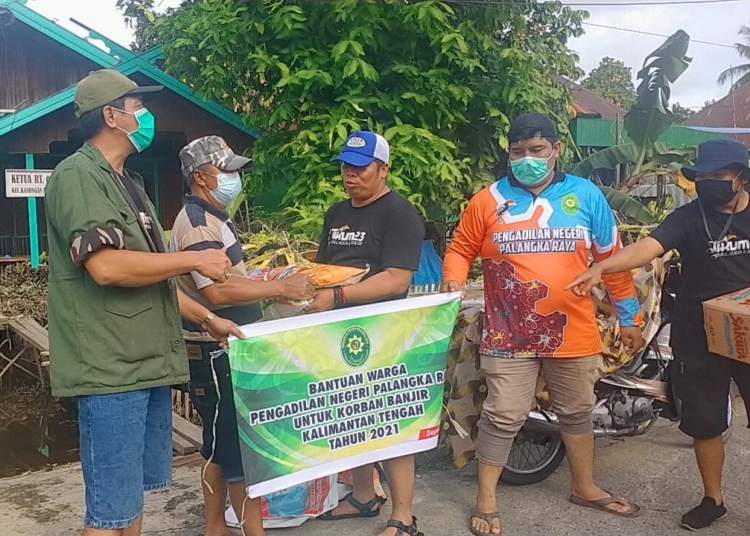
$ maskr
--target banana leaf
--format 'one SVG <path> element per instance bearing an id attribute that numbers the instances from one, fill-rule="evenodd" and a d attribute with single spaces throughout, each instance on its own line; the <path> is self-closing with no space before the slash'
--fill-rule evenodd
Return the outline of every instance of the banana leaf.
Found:
<path id="1" fill-rule="evenodd" d="M 570 172 L 573 175 L 584 177 L 589 177 L 592 172 L 597 169 L 615 169 L 617 165 L 635 163 L 639 157 L 640 149 L 635 143 L 627 143 L 614 146 L 598 151 L 575 165 Z"/>
<path id="2" fill-rule="evenodd" d="M 635 164 L 638 160 L 640 153 L 640 147 L 633 142 L 614 146 L 598 151 L 575 165 L 569 172 L 574 175 L 588 178 L 595 169 L 616 169 L 617 165 Z M 665 166 L 676 169 L 693 162 L 696 155 L 696 147 L 689 147 L 677 149 L 672 149 L 665 143 L 656 143 L 650 152 L 648 162 L 641 168 L 642 172 L 653 170 L 661 166 Z"/>
<path id="3" fill-rule="evenodd" d="M 626 193 L 604 186 L 599 186 L 612 209 L 628 219 L 636 222 L 642 225 L 648 225 L 657 223 L 656 219 L 652 213 L 641 203 Z"/>
<path id="4" fill-rule="evenodd" d="M 637 77 L 641 81 L 637 89 L 637 102 L 624 117 L 624 126 L 630 138 L 642 148 L 655 143 L 674 121 L 674 115 L 669 108 L 669 100 L 671 92 L 671 86 L 684 72 L 693 60 L 685 55 L 689 47 L 690 37 L 686 32 L 679 30 L 665 41 L 660 47 L 646 57 L 643 68 L 638 72 Z"/>
<path id="5" fill-rule="evenodd" d="M 655 154 L 642 169 L 644 171 L 655 169 L 660 166 L 665 166 L 675 171 L 685 166 L 693 163 L 697 155 L 697 147 L 686 147 L 678 149 L 672 149 L 665 152 Z"/>

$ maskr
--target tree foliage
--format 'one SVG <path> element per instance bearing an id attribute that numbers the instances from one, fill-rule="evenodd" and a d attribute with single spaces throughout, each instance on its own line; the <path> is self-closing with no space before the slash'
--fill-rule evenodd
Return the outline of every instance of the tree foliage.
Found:
<path id="1" fill-rule="evenodd" d="M 297 215 L 296 228 L 313 237 L 321 226 L 324 212 L 331 203 L 346 197 L 337 169 L 330 161 L 351 131 L 367 127 L 383 134 L 391 144 L 390 186 L 425 212 L 455 213 L 471 193 L 493 179 L 504 164 L 508 128 L 512 117 L 527 111 L 547 112 L 556 118 L 563 135 L 567 134 L 567 108 L 571 98 L 566 89 L 551 80 L 555 73 L 577 78 L 576 55 L 566 47 L 567 39 L 582 34 L 581 23 L 586 14 L 553 2 L 522 1 L 465 6 L 436 1 L 374 0 L 259 0 L 254 2 L 197 0 L 183 4 L 173 15 L 156 20 L 157 35 L 164 44 L 165 70 L 189 84 L 199 93 L 241 113 L 245 121 L 264 133 L 253 148 L 253 170 L 247 189 L 254 193 L 280 181 L 288 187 L 282 204 Z"/>
<path id="2" fill-rule="evenodd" d="M 749 82 L 750 82 L 750 62 L 728 68 L 719 75 L 718 82 L 721 86 L 728 82 L 732 84 L 732 90 L 735 90 Z M 738 42 L 734 45 L 736 50 L 741 57 L 750 61 L 750 25 L 743 25 L 738 33 L 742 38 L 744 42 Z"/>
<path id="3" fill-rule="evenodd" d="M 678 124 L 684 123 L 688 119 L 697 113 L 695 110 L 681 106 L 679 102 L 672 104 L 671 111 L 674 118 L 674 122 Z"/>
<path id="4" fill-rule="evenodd" d="M 584 80 L 581 85 L 585 88 L 590 90 L 616 105 L 628 110 L 636 101 L 636 95 L 631 68 L 626 66 L 622 61 L 609 57 L 605 57 L 600 62 L 598 67 L 594 68 Z"/>

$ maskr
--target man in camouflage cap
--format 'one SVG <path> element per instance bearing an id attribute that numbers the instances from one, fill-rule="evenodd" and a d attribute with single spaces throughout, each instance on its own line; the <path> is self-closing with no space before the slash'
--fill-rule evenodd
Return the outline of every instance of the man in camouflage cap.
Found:
<path id="1" fill-rule="evenodd" d="M 183 173 L 190 186 L 191 194 L 186 197 L 186 204 L 176 218 L 171 235 L 170 250 L 174 252 L 219 250 L 224 249 L 232 264 L 231 277 L 224 284 L 216 284 L 195 271 L 178 278 L 179 289 L 212 311 L 241 325 L 249 324 L 262 317 L 259 301 L 281 297 L 293 300 L 312 299 L 314 288 L 308 276 L 296 275 L 280 281 L 258 282 L 247 279 L 241 248 L 234 226 L 225 208 L 237 198 L 243 187 L 239 172 L 251 160 L 235 154 L 221 137 L 207 136 L 193 141 L 180 152 Z M 204 423 L 202 455 L 207 460 L 203 482 L 207 535 L 226 535 L 228 531 L 224 515 L 227 489 L 238 519 L 244 519 L 243 533 L 248 536 L 259 536 L 263 534 L 260 499 L 246 499 L 244 477 L 228 357 L 225 353 L 214 357 L 220 348 L 214 338 L 199 325 L 184 320 L 183 327 L 190 367 L 190 395 Z"/>

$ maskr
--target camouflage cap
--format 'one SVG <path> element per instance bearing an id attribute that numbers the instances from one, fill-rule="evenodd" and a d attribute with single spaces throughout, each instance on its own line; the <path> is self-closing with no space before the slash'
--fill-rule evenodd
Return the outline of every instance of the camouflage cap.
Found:
<path id="1" fill-rule="evenodd" d="M 206 164 L 211 164 L 223 171 L 236 171 L 247 165 L 251 160 L 247 157 L 236 155 L 222 137 L 216 136 L 206 136 L 198 139 L 191 142 L 182 149 L 179 154 L 183 176 L 189 180 L 196 169 Z"/>

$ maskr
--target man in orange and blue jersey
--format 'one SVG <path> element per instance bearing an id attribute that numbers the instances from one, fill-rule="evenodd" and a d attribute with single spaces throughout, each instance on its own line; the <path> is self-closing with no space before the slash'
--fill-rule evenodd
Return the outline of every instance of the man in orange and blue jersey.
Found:
<path id="1" fill-rule="evenodd" d="M 622 248 L 613 214 L 601 191 L 588 180 L 556 171 L 561 146 L 553 123 L 546 115 L 533 113 L 520 116 L 513 123 L 509 132 L 511 173 L 474 195 L 462 216 L 445 258 L 443 276 L 445 292 L 461 290 L 473 259 L 482 254 L 485 292 L 485 317 L 480 351 L 481 365 L 487 377 L 488 396 L 481 415 L 476 451 L 479 485 L 476 510 L 471 517 L 471 532 L 476 535 L 500 534 L 501 528 L 496 502 L 496 487 L 514 439 L 533 405 L 537 378 L 542 369 L 554 410 L 560 418 L 561 432 L 567 449 L 572 477 L 570 502 L 623 516 L 637 516 L 640 507 L 600 489 L 593 479 L 594 442 L 592 416 L 598 362 L 602 349 L 592 299 L 574 296 L 564 288 L 568 282 L 589 265 L 590 253 L 598 263 Z M 606 284 L 617 312 L 625 347 L 632 352 L 642 347 L 638 301 L 631 273 L 607 275 Z"/>

